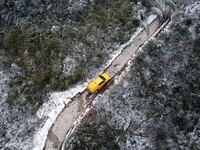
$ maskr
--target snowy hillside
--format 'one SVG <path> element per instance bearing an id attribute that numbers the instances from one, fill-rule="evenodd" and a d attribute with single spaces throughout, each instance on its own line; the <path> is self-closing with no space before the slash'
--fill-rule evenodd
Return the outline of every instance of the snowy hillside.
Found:
<path id="1" fill-rule="evenodd" d="M 0 120 L 0 149 L 28 149 L 33 148 L 33 137 L 37 137 L 38 129 L 43 127 L 48 129 L 53 122 L 53 120 L 48 121 L 46 117 L 53 116 L 54 120 L 56 115 L 60 110 L 69 100 L 68 96 L 71 96 L 78 92 L 76 88 L 77 86 L 82 90 L 88 81 L 104 69 L 104 68 L 117 52 L 121 45 L 127 42 L 133 33 L 152 12 L 151 8 L 155 5 L 154 0 L 150 1 L 139 0 L 135 1 L 129 0 L 73 0 L 50 0 L 46 1 L 38 0 L 0 0 L 0 95 L 0 111 L 2 114 Z"/>
<path id="2" fill-rule="evenodd" d="M 178 9 L 175 13 L 170 24 L 158 38 L 151 41 L 140 52 L 137 57 L 130 62 L 130 65 L 122 75 L 115 81 L 115 85 L 110 87 L 103 95 L 99 95 L 93 108 L 85 118 L 80 126 L 76 130 L 73 135 L 66 140 L 65 149 L 124 149 L 128 150 L 165 149 L 179 149 L 183 150 L 187 149 L 191 149 L 195 150 L 200 149 L 200 121 L 199 117 L 200 113 L 200 84 L 199 80 L 200 72 L 200 17 L 200 3 L 197 1 L 186 1 L 177 3 Z"/>

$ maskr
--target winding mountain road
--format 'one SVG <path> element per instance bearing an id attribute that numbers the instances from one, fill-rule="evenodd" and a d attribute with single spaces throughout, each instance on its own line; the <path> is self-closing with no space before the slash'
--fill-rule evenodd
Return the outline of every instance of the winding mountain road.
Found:
<path id="1" fill-rule="evenodd" d="M 99 93 L 91 94 L 86 90 L 85 89 L 82 93 L 78 93 L 72 100 L 69 104 L 66 105 L 62 111 L 58 116 L 56 120 L 52 126 L 48 134 L 45 145 L 44 150 L 59 150 L 61 147 L 65 139 L 66 135 L 70 133 L 75 125 L 74 122 L 76 122 L 77 118 L 84 114 L 86 109 L 91 106 L 92 101 L 93 101 L 98 94 Z M 171 20 L 168 18 L 161 22 L 157 16 L 148 26 L 148 34 L 146 33 L 144 29 L 143 29 L 134 37 L 133 42 L 123 49 L 121 53 L 113 61 L 109 67 L 104 70 L 111 76 L 111 80 L 110 85 L 114 79 L 115 76 L 121 73 L 127 64 L 127 63 L 142 45 L 152 37 L 154 37 L 160 33 L 169 22 Z M 108 85 L 106 86 L 109 86 L 109 82 Z"/>

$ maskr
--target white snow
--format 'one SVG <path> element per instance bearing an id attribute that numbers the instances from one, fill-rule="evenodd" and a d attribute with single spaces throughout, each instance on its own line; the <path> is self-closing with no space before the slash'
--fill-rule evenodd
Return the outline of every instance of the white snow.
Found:
<path id="1" fill-rule="evenodd" d="M 78 92 L 80 92 L 84 91 L 85 87 L 86 86 L 84 85 L 88 83 L 84 83 L 84 84 L 78 85 L 64 92 L 55 92 L 50 95 L 49 100 L 45 103 L 43 105 L 38 111 L 37 114 L 36 114 L 39 119 L 44 119 L 46 118 L 44 125 L 35 133 L 33 141 L 33 146 L 34 144 L 33 150 L 42 150 L 45 144 L 45 141 L 47 137 L 48 133 L 49 130 L 56 119 L 58 114 L 61 112 L 65 105 L 66 104 L 70 102 L 71 98 L 75 96 Z"/>
<path id="2" fill-rule="evenodd" d="M 14 76 L 19 75 L 21 74 L 20 69 L 17 65 L 13 63 L 12 65 L 11 63 L 11 68 L 8 70 L 0 70 L 0 104 L 4 103 L 7 97 L 9 89 L 10 89 L 9 84 Z"/>
<path id="3" fill-rule="evenodd" d="M 45 141 L 47 137 L 49 131 L 52 125 L 55 121 L 58 115 L 62 110 L 66 104 L 70 102 L 72 97 L 73 97 L 78 93 L 84 91 L 87 84 L 90 80 L 91 79 L 87 79 L 87 81 L 82 84 L 80 83 L 77 85 L 64 92 L 56 92 L 52 93 L 49 97 L 49 100 L 45 103 L 42 106 L 38 111 L 37 113 L 37 117 L 42 120 L 43 119 L 45 120 L 44 124 L 38 129 L 34 136 L 33 141 L 33 150 L 42 150 L 45 144 Z M 111 63 L 122 51 L 125 47 L 131 44 L 131 43 L 134 39 L 143 29 L 144 28 L 138 27 L 136 31 L 132 36 L 130 40 L 126 43 L 120 46 L 120 47 L 117 51 L 112 54 L 111 53 L 110 60 L 102 67 L 104 68 L 108 67 Z M 148 17 L 147 22 L 149 25 L 155 18 L 156 20 L 156 15 L 152 15 Z M 77 125 L 80 121 L 89 110 L 91 108 L 88 108 L 81 117 L 77 119 L 76 123 Z"/>
<path id="4" fill-rule="evenodd" d="M 75 69 L 77 65 L 77 61 L 75 59 L 68 57 L 66 57 L 63 62 L 63 67 L 62 71 L 65 76 L 73 75 L 75 71 Z"/>
<path id="5" fill-rule="evenodd" d="M 158 15 L 150 15 L 147 19 L 147 24 L 149 24 L 158 17 L 156 16 Z"/>
<path id="6" fill-rule="evenodd" d="M 190 5 L 186 8 L 185 14 L 188 14 L 193 15 L 197 14 L 197 11 L 200 11 L 200 2 L 195 2 L 194 4 Z"/>
<path id="7" fill-rule="evenodd" d="M 53 25 L 50 30 L 52 33 L 53 31 L 53 33 L 58 31 L 59 29 L 60 31 L 60 27 L 55 25 Z"/>
<path id="8" fill-rule="evenodd" d="M 8 83 L 10 80 L 9 76 L 7 75 L 1 70 L 0 73 L 0 97 L 1 99 L 0 104 L 1 104 L 6 100 L 8 87 Z"/>

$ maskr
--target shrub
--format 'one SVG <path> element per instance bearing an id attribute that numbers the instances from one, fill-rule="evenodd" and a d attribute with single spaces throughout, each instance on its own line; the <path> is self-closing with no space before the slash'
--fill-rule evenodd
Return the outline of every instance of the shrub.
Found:
<path id="1" fill-rule="evenodd" d="M 52 88 L 52 89 L 57 90 L 59 89 L 60 85 L 60 83 L 58 79 L 54 77 L 53 76 L 50 80 L 50 84 Z"/>
<path id="2" fill-rule="evenodd" d="M 192 24 L 192 19 L 186 19 L 184 23 L 186 26 L 191 26 Z"/>
<path id="3" fill-rule="evenodd" d="M 50 66 L 43 64 L 43 66 L 37 69 L 32 75 L 31 79 L 34 83 L 39 89 L 37 90 L 40 90 L 49 82 L 51 77 L 51 73 Z"/>
<path id="4" fill-rule="evenodd" d="M 157 134 L 155 139 L 156 145 L 156 149 L 160 149 L 161 150 L 166 149 L 166 144 L 167 146 L 166 142 L 166 138 L 167 140 L 168 133 L 162 129 L 158 129 Z"/>
<path id="5" fill-rule="evenodd" d="M 179 129 L 183 131 L 187 129 L 187 125 L 188 125 L 186 118 L 182 117 L 177 117 L 175 121 L 175 124 L 178 125 Z"/>
<path id="6" fill-rule="evenodd" d="M 29 103 L 33 105 L 35 102 L 31 95 L 27 95 L 26 98 L 26 99 Z"/>
<path id="7" fill-rule="evenodd" d="M 198 150 L 198 145 L 194 143 L 192 144 L 190 149 L 193 150 Z"/>
<path id="8" fill-rule="evenodd" d="M 70 88 L 68 87 L 76 83 L 84 78 L 84 74 L 85 73 L 81 72 L 74 75 L 71 75 L 66 78 L 65 77 L 64 84 L 63 90 L 64 88 L 64 90 L 68 88 Z"/>
<path id="9" fill-rule="evenodd" d="M 19 95 L 18 89 L 14 89 L 13 87 L 13 89 L 9 91 L 8 95 L 8 99 L 7 97 L 6 101 L 9 105 L 9 106 L 13 107 L 12 106 L 16 105 L 18 101 Z"/>
<path id="10" fill-rule="evenodd" d="M 27 30 L 26 32 L 27 36 L 26 41 L 26 47 L 31 55 L 35 55 L 36 51 L 41 51 L 42 49 L 42 47 L 44 43 L 42 41 L 41 34 L 40 32 L 35 30 L 33 31 Z"/>
<path id="11" fill-rule="evenodd" d="M 146 51 L 149 56 L 154 57 L 158 56 L 158 52 L 157 54 L 158 48 L 156 43 L 154 43 L 156 42 L 150 41 L 147 46 L 147 50 Z"/>
<path id="12" fill-rule="evenodd" d="M 8 31 L 8 33 L 6 33 L 5 38 L 5 49 L 8 50 L 13 53 L 19 55 L 22 50 L 24 47 L 24 43 L 26 36 L 25 32 L 20 29 L 17 27 L 12 27 L 8 28 L 6 32 Z"/>
<path id="13" fill-rule="evenodd" d="M 153 3 L 151 0 L 141 0 L 142 5 L 148 10 L 146 11 L 150 11 L 151 8 Z"/>
<path id="14" fill-rule="evenodd" d="M 120 44 L 124 43 L 127 39 L 125 33 L 123 31 L 119 31 L 118 30 L 117 35 L 114 39 L 115 41 L 120 43 Z"/>
<path id="15" fill-rule="evenodd" d="M 194 42 L 193 51 L 196 55 L 196 56 L 200 58 L 200 37 L 199 37 L 195 39 Z"/>
<path id="16" fill-rule="evenodd" d="M 3 49 L 4 45 L 4 36 L 3 32 L 0 32 L 0 49 Z"/>

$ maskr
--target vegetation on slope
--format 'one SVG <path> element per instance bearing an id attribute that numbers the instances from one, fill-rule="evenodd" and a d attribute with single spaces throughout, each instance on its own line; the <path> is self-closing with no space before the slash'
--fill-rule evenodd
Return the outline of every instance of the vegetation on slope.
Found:
<path id="1" fill-rule="evenodd" d="M 199 15 L 199 11 L 190 11 L 191 7 L 183 14 L 174 16 L 173 21 L 166 33 L 161 34 L 157 40 L 150 41 L 133 61 L 131 66 L 129 72 L 125 73 L 118 83 L 103 95 L 98 98 L 92 111 L 85 119 L 81 125 L 67 141 L 65 145 L 65 149 L 149 149 L 191 149 L 195 150 L 200 149 L 200 142 L 199 138 L 200 128 L 199 130 L 200 122 L 199 118 L 200 108 L 200 82 L 199 78 L 200 74 L 199 48 L 200 44 L 199 39 L 200 32 Z M 182 8 L 186 10 L 186 5 Z M 194 0 L 192 5 L 195 5 Z"/>
<path id="2" fill-rule="evenodd" d="M 75 0 L 71 1 L 65 0 L 50 0 L 46 1 L 40 0 L 35 1 L 33 0 L 0 0 L 0 75 L 4 81 L 0 82 L 0 86 L 7 87 L 0 91 L 1 106 L 0 109 L 2 113 L 0 120 L 0 149 L 29 149 L 32 141 L 32 136 L 35 130 L 38 126 L 38 120 L 35 114 L 40 106 L 47 100 L 47 93 L 57 90 L 66 90 L 71 86 L 76 83 L 87 78 L 91 78 L 108 59 L 110 54 L 118 48 L 120 44 L 126 42 L 148 13 L 150 13 L 150 7 L 154 4 L 144 0 Z"/>
<path id="3" fill-rule="evenodd" d="M 85 78 L 93 70 L 97 69 L 104 64 L 111 52 L 116 49 L 116 45 L 123 43 L 129 39 L 131 34 L 140 23 L 146 14 L 145 12 L 139 13 L 140 9 L 145 9 L 145 7 L 141 5 L 137 6 L 137 1 L 132 1 L 128 0 L 124 1 L 120 0 L 114 1 L 100 0 L 96 0 L 92 2 L 86 1 L 81 5 L 75 2 L 59 2 L 44 2 L 32 3 L 10 1 L 9 2 L 1 1 L 2 15 L 1 34 L 1 46 L 2 54 L 8 57 L 2 61 L 3 66 L 9 68 L 14 63 L 18 65 L 21 69 L 23 76 L 19 78 L 20 82 L 24 84 L 19 89 L 18 94 L 22 93 L 27 97 L 27 101 L 34 105 L 42 104 L 45 93 L 51 89 L 56 90 L 65 90 L 71 85 Z M 74 66 L 69 72 L 65 72 L 64 65 L 65 57 L 75 61 Z M 12 94 L 7 101 L 12 102 Z M 14 82 L 13 85 L 19 87 Z M 143 14 L 143 18 L 139 17 Z M 147 3 L 142 2 L 143 5 Z"/>

